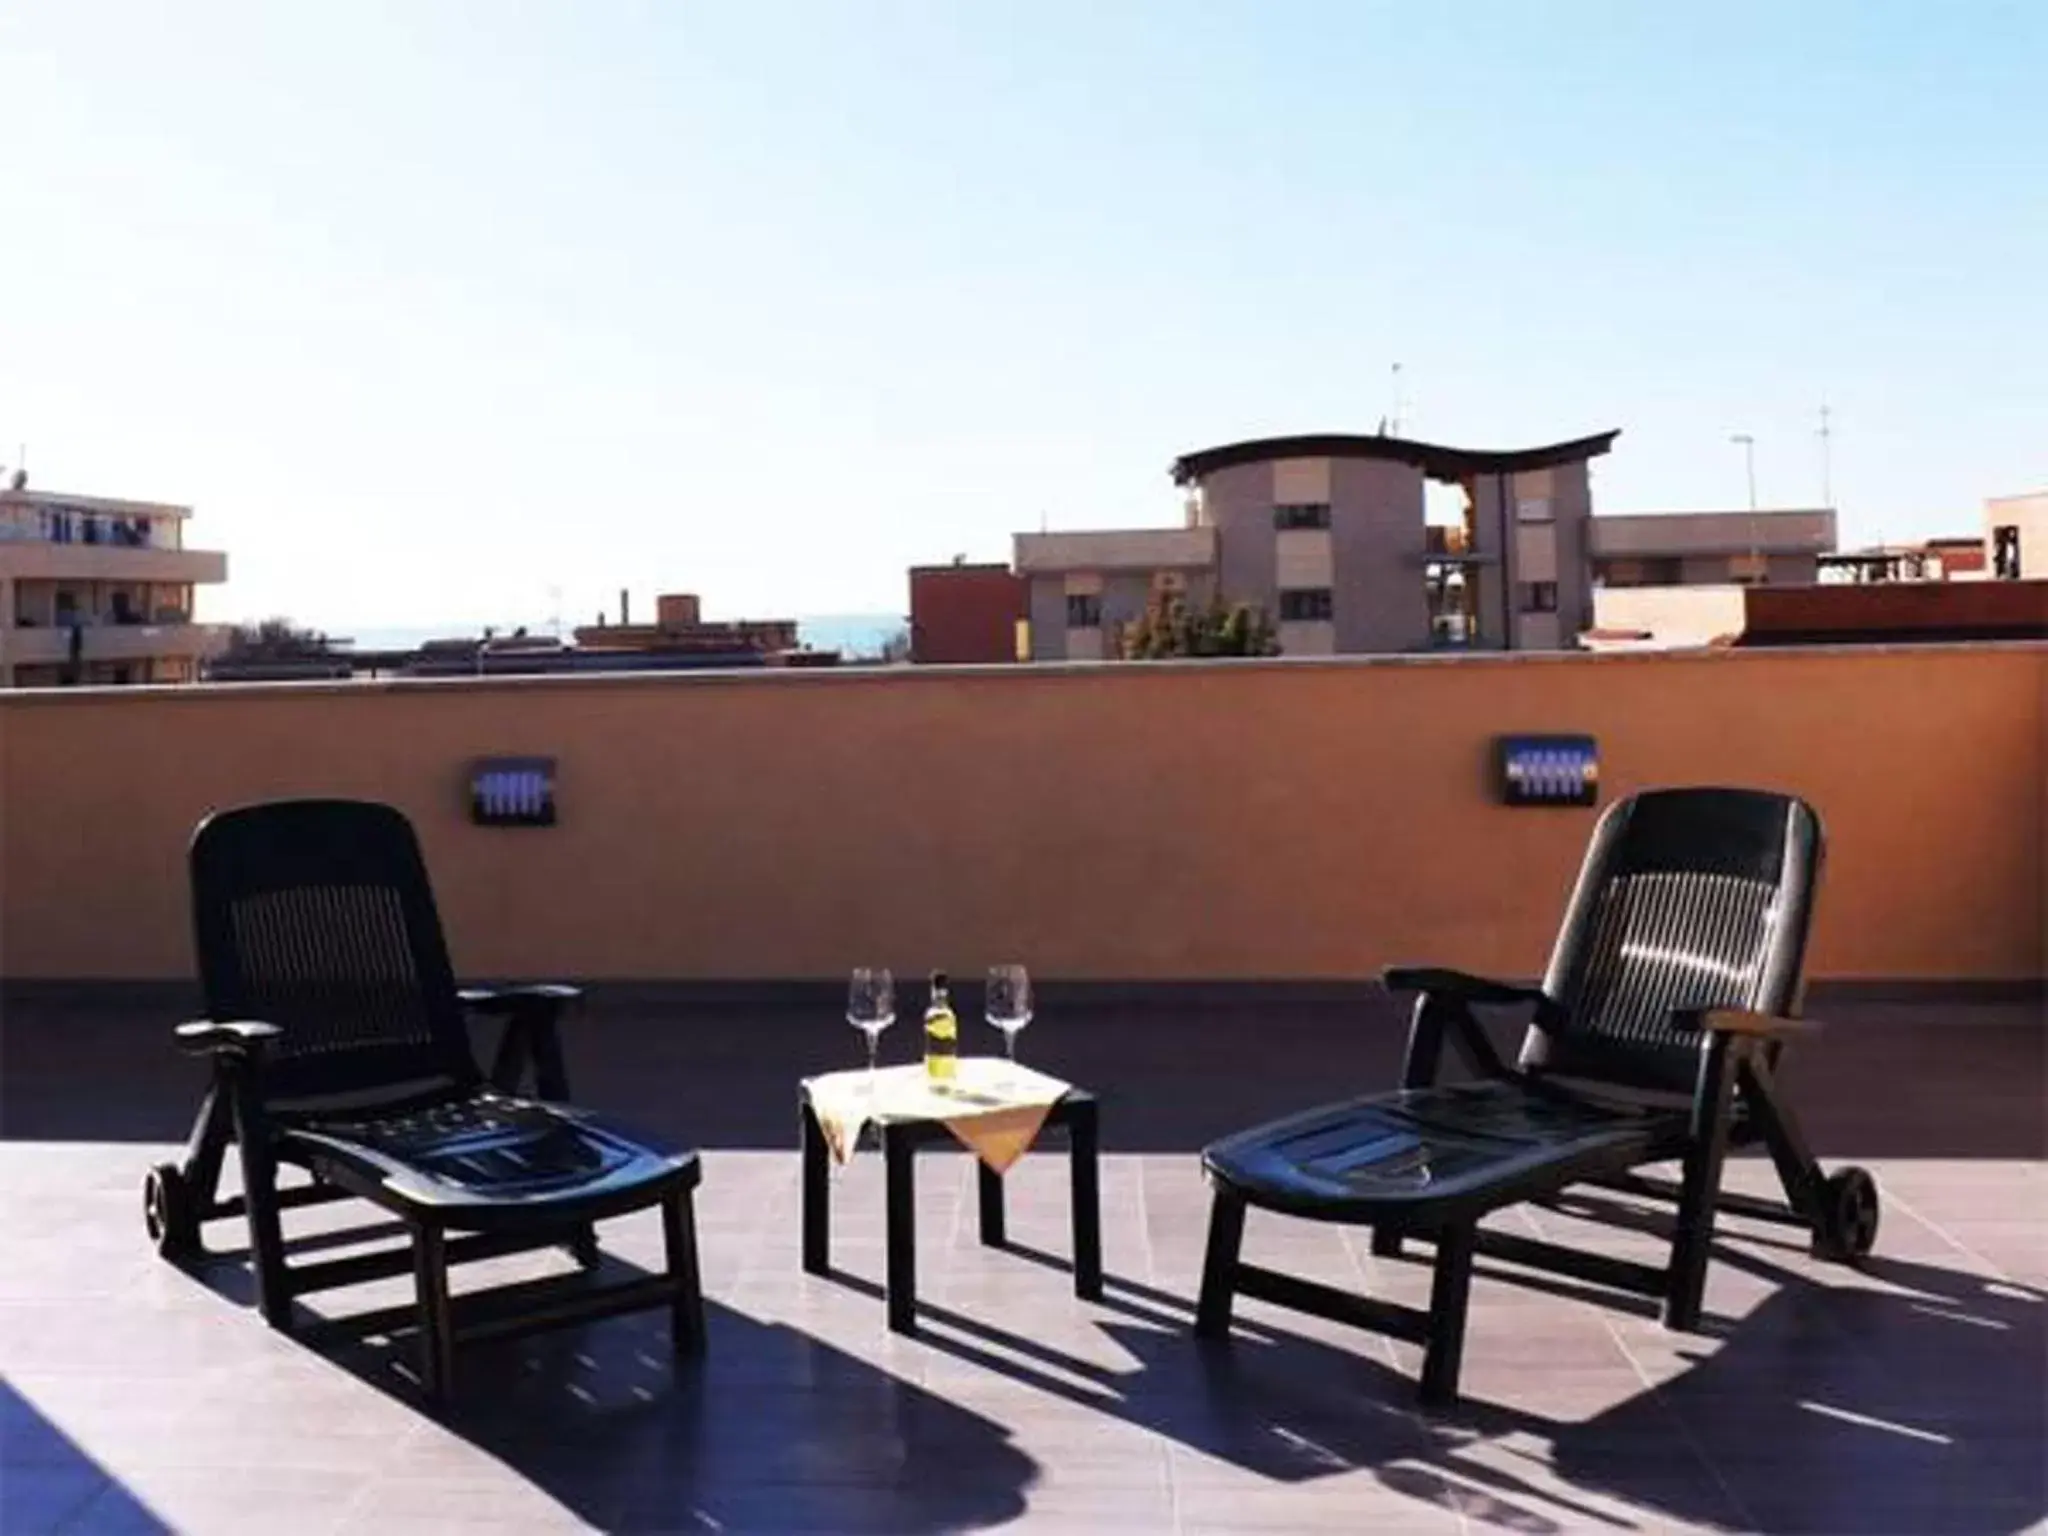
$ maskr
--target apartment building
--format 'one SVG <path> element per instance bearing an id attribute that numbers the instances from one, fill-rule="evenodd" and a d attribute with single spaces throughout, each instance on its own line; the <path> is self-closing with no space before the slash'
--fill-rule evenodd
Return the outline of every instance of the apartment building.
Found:
<path id="1" fill-rule="evenodd" d="M 225 647 L 226 628 L 193 622 L 195 588 L 227 579 L 224 553 L 185 547 L 189 507 L 47 491 L 20 484 L 0 492 L 0 686 L 113 685 L 196 681 L 202 661 Z"/>
<path id="2" fill-rule="evenodd" d="M 704 621 L 698 595 L 674 592 L 657 596 L 654 623 L 632 623 L 629 595 L 622 590 L 618 623 L 607 622 L 603 614 L 596 625 L 579 627 L 573 632 L 578 649 L 588 654 L 687 656 L 761 656 L 786 657 L 800 651 L 799 625 L 794 619 L 718 621 Z"/>
<path id="3" fill-rule="evenodd" d="M 1746 592 L 1753 587 L 1803 587 L 1834 578 L 1843 557 L 1836 555 L 1836 517 L 1833 509 L 1759 509 L 1755 511 L 1652 512 L 1600 516 L 1592 522 L 1593 619 L 1585 633 L 1565 643 L 1593 649 L 1701 646 L 1730 639 L 1745 628 Z"/>
<path id="4" fill-rule="evenodd" d="M 1833 508 L 1739 510 L 1735 511 L 1653 512 L 1603 515 L 1593 520 L 1591 541 L 1592 577 L 1595 587 L 1692 587 L 1730 584 L 1809 585 L 1819 580 L 1823 559 L 1837 548 L 1837 519 Z"/>
<path id="5" fill-rule="evenodd" d="M 1824 556 L 1820 559 L 1818 581 L 1822 584 L 1881 584 L 1983 580 L 1992 576 L 1986 556 L 1985 538 L 1946 536 L 1906 542 L 1874 545 Z"/>
<path id="6" fill-rule="evenodd" d="M 1387 436 L 1320 435 L 1251 440 L 1183 455 L 1170 471 L 1187 496 L 1184 527 L 1016 535 L 1015 570 L 1028 584 L 1029 653 L 1034 661 L 1115 656 L 1118 628 L 1141 615 L 1155 590 L 1173 590 L 1200 604 L 1214 597 L 1257 605 L 1276 621 L 1283 654 L 1383 653 L 1448 648 L 1551 650 L 1568 646 L 1591 619 L 1589 460 L 1610 451 L 1613 432 L 1521 451 L 1460 449 Z M 1455 522 L 1429 522 L 1425 486 L 1431 481 L 1461 489 L 1461 511 Z"/>

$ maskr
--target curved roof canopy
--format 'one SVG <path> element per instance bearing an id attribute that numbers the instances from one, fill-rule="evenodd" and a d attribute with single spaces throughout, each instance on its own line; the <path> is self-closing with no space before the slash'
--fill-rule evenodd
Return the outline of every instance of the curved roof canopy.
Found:
<path id="1" fill-rule="evenodd" d="M 1438 445 L 1384 435 L 1316 434 L 1249 440 L 1185 454 L 1176 460 L 1171 468 L 1175 483 L 1184 485 L 1218 470 L 1242 464 L 1290 458 L 1361 458 L 1410 463 L 1435 480 L 1456 481 L 1475 474 L 1514 473 L 1582 461 L 1608 452 L 1619 429 L 1545 446 L 1512 450 L 1472 450 Z"/>

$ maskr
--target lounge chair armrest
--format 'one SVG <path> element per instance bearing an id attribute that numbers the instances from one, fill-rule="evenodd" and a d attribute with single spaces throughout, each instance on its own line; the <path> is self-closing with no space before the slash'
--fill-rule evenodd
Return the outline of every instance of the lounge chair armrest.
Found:
<path id="1" fill-rule="evenodd" d="M 481 986 L 462 989 L 458 995 L 468 1009 L 483 1016 L 503 1018 L 503 1031 L 489 1071 L 489 1079 L 501 1092 L 520 1093 L 530 1070 L 535 1092 L 545 1100 L 565 1101 L 569 1093 L 566 1067 L 556 1025 L 561 1015 L 584 995 L 579 987 L 564 984 L 546 983 L 495 987 Z"/>
<path id="2" fill-rule="evenodd" d="M 1816 1033 L 1822 1028 L 1818 1021 L 1800 1018 L 1788 1018 L 1745 1009 L 1720 1008 L 1676 1010 L 1672 1020 L 1682 1030 L 1756 1039 L 1779 1039 Z"/>
<path id="3" fill-rule="evenodd" d="M 557 983 L 540 983 L 500 987 L 490 986 L 472 986 L 461 989 L 458 995 L 465 1007 L 482 1014 L 496 1016 L 537 1011 L 544 1008 L 558 1012 L 582 998 L 582 990 L 575 986 Z"/>
<path id="4" fill-rule="evenodd" d="M 1466 1003 L 1490 1004 L 1545 1003 L 1551 1001 L 1540 988 L 1505 982 L 1473 975 L 1452 969 L 1427 967 L 1388 967 L 1382 973 L 1383 986 L 1393 992 L 1418 992 Z"/>
<path id="5" fill-rule="evenodd" d="M 1420 996 L 1403 1065 L 1403 1087 L 1416 1089 L 1435 1083 L 1442 1044 L 1447 1027 L 1453 1044 L 1472 1072 L 1497 1079 L 1512 1075 L 1470 1008 L 1474 1004 L 1535 1002 L 1538 1024 L 1546 1023 L 1555 1007 L 1541 990 L 1493 980 L 1445 968 L 1389 967 L 1382 972 L 1382 983 L 1391 993 L 1417 992 Z"/>
<path id="6" fill-rule="evenodd" d="M 268 1022 L 253 1020 L 198 1020 L 178 1024 L 173 1031 L 179 1048 L 189 1054 L 224 1055 L 260 1058 L 269 1043 L 283 1033 L 280 1027 Z"/>

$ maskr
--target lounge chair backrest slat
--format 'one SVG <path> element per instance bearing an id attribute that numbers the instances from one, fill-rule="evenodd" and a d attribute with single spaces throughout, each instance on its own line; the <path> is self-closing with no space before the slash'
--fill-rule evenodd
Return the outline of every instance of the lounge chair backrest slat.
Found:
<path id="1" fill-rule="evenodd" d="M 266 1020 L 284 1031 L 271 1050 L 273 1093 L 280 1098 L 354 1094 L 442 1079 L 471 1084 L 476 1074 L 449 959 L 419 846 L 409 822 L 390 806 L 339 800 L 290 800 L 240 808 L 208 816 L 195 834 L 190 852 L 196 947 L 209 1016 Z"/>
<path id="2" fill-rule="evenodd" d="M 1727 1007 L 1790 1015 L 1800 1007 L 1804 956 L 1823 856 L 1823 831 L 1813 809 L 1795 797 L 1746 789 L 1682 788 L 1646 791 L 1611 806 L 1597 826 L 1546 974 L 1544 990 L 1562 1006 L 1553 1028 L 1531 1031 L 1521 1056 L 1524 1068 L 1640 1089 L 1686 1092 L 1693 1088 L 1704 1043 L 1699 1035 L 1672 1027 L 1675 1010 Z"/>

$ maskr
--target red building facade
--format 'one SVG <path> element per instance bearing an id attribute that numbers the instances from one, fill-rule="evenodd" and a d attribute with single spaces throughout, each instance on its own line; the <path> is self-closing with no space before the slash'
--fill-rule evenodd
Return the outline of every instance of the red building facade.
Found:
<path id="1" fill-rule="evenodd" d="M 915 567 L 910 571 L 911 660 L 920 664 L 1008 663 L 1018 660 L 1018 624 L 1025 616 L 1027 589 L 1024 581 L 1003 564 L 962 565 Z"/>

